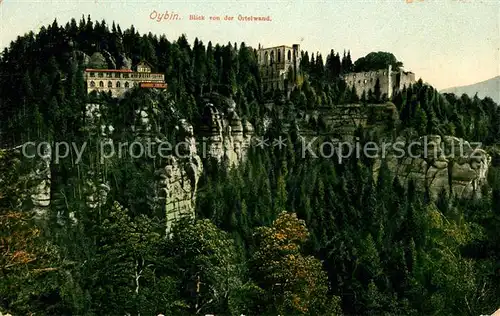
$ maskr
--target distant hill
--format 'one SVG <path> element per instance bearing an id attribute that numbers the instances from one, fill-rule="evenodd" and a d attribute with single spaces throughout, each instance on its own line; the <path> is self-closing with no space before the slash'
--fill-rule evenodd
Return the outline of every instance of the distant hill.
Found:
<path id="1" fill-rule="evenodd" d="M 480 98 L 489 97 L 493 99 L 497 104 L 500 104 L 500 76 L 498 76 L 488 80 L 470 85 L 466 86 L 454 87 L 445 89 L 440 91 L 442 93 L 453 93 L 460 97 L 464 93 L 472 97 L 477 93 Z"/>

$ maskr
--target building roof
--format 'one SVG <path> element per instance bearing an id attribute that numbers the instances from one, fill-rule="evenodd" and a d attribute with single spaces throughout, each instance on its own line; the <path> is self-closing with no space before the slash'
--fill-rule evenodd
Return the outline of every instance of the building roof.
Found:
<path id="1" fill-rule="evenodd" d="M 120 73 L 129 73 L 133 72 L 132 70 L 128 69 L 85 69 L 85 72 L 103 72 Z"/>
<path id="2" fill-rule="evenodd" d="M 145 64 L 150 68 L 152 68 L 152 65 L 148 62 L 145 60 L 141 60 L 137 63 L 136 68 L 137 66 L 137 65 L 141 64 Z"/>

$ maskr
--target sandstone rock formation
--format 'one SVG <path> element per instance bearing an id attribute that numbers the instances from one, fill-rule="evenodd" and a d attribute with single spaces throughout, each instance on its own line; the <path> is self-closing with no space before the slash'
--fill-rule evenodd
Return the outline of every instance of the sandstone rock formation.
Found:
<path id="1" fill-rule="evenodd" d="M 32 210 L 36 215 L 41 217 L 46 214 L 51 202 L 51 172 L 50 168 L 51 154 L 50 147 L 46 146 L 40 147 L 40 153 L 43 155 L 34 160 L 29 169 L 21 165 L 27 161 L 23 158 L 22 145 L 15 148 L 0 150 L 0 161 L 1 167 L 15 173 L 19 176 L 14 183 L 10 183 L 13 179 L 9 177 L 9 173 L 0 173 L 0 188 L 11 185 L 15 186 L 13 194 L 15 195 L 16 199 L 15 203 L 17 208 L 21 209 L 26 202 L 32 206 Z M 31 155 L 30 151 L 25 154 Z"/>
<path id="2" fill-rule="evenodd" d="M 91 57 L 79 50 L 74 50 L 73 52 L 72 61 L 81 62 L 84 66 L 88 66 L 90 63 Z"/>
<path id="3" fill-rule="evenodd" d="M 360 126 L 367 130 L 386 129 L 390 129 L 398 123 L 398 112 L 396 106 L 392 103 L 388 102 L 384 104 L 343 104 L 330 107 L 323 107 L 313 111 L 309 111 L 304 113 L 299 122 L 302 136 L 309 138 L 316 135 L 316 131 L 310 129 L 315 125 L 322 125 L 324 130 L 331 136 L 344 141 L 352 141 L 354 133 Z"/>
<path id="4" fill-rule="evenodd" d="M 121 69 L 132 69 L 132 59 L 128 57 L 124 54 L 123 53 L 119 55 L 118 60 L 121 65 Z"/>
<path id="5" fill-rule="evenodd" d="M 162 209 L 165 211 L 168 231 L 174 222 L 183 217 L 194 217 L 194 213 L 196 198 L 196 193 L 199 180 L 203 171 L 203 165 L 200 156 L 198 155 L 193 131 L 193 127 L 182 119 L 178 127 L 182 141 L 188 146 L 179 147 L 179 152 L 167 156 L 165 165 L 157 170 L 157 194 L 156 199 Z"/>
<path id="6" fill-rule="evenodd" d="M 35 183 L 38 182 L 35 187 L 31 191 L 30 196 L 34 206 L 34 211 L 39 215 L 45 215 L 51 201 L 51 171 L 50 167 L 51 157 L 51 147 L 45 147 L 43 151 L 43 155 L 37 163 L 35 170 L 31 172 L 27 175 L 27 179 L 35 180 Z"/>
<path id="7" fill-rule="evenodd" d="M 102 53 L 98 52 L 95 52 L 90 58 L 90 60 L 88 66 L 89 68 L 98 69 L 104 69 L 108 68 L 108 64 L 105 57 L 104 57 Z"/>
<path id="8" fill-rule="evenodd" d="M 481 189 L 487 180 L 487 174 L 491 161 L 490 155 L 478 145 L 470 143 L 462 139 L 449 136 L 442 137 L 435 135 L 423 136 L 417 140 L 409 141 L 400 138 L 392 145 L 399 144 L 397 147 L 405 151 L 394 150 L 394 146 L 388 146 L 386 155 L 380 152 L 374 166 L 374 173 L 376 177 L 383 165 L 382 160 L 385 155 L 388 169 L 403 185 L 407 185 L 410 179 L 414 181 L 416 189 L 422 191 L 428 190 L 431 198 L 436 199 L 443 190 L 450 195 L 461 197 L 479 197 L 483 194 Z"/>
<path id="9" fill-rule="evenodd" d="M 226 160 L 229 166 L 236 166 L 246 158 L 254 132 L 253 126 L 249 122 L 241 120 L 234 108 L 234 101 L 230 100 L 224 112 L 220 110 L 212 103 L 207 103 L 205 107 L 198 133 L 203 140 L 203 150 L 202 154 L 203 158 L 214 158 L 220 162 Z"/>
<path id="10" fill-rule="evenodd" d="M 102 54 L 107 62 L 108 68 L 109 69 L 116 69 L 116 62 L 114 58 L 108 51 L 104 50 L 103 49 Z"/>
<path id="11" fill-rule="evenodd" d="M 87 181 L 85 188 L 86 198 L 86 204 L 89 208 L 94 209 L 98 208 L 102 206 L 106 203 L 108 195 L 111 189 L 108 183 L 101 183 L 97 184 L 92 181 Z"/>

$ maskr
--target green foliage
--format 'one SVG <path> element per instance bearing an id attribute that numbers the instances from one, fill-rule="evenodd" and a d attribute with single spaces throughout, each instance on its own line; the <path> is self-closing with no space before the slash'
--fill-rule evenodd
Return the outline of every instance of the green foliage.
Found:
<path id="1" fill-rule="evenodd" d="M 374 71 L 383 69 L 387 69 L 390 64 L 394 71 L 399 71 L 400 68 L 403 67 L 403 64 L 397 60 L 395 56 L 391 53 L 385 52 L 372 52 L 365 56 L 358 59 L 354 64 L 354 72 L 359 72 Z"/>
<path id="2" fill-rule="evenodd" d="M 51 203 L 44 221 L 31 217 L 32 201 L 20 190 L 27 185 L 22 175 L 34 167 L 25 161 L 15 162 L 11 152 L 0 151 L 0 223 L 4 229 L 0 235 L 0 310 L 22 315 L 136 315 L 253 314 L 351 315 L 478 315 L 488 313 L 500 305 L 499 245 L 500 179 L 497 166 L 490 168 L 489 187 L 482 199 L 459 200 L 443 194 L 436 203 L 427 201 L 410 184 L 404 189 L 382 165 L 377 179 L 373 179 L 372 160 L 309 159 L 301 156 L 302 117 L 314 117 L 315 133 L 331 133 L 319 111 L 340 104 L 359 102 L 355 89 L 349 89 L 340 76 L 346 72 L 385 69 L 389 64 L 396 70 L 403 65 L 390 53 L 372 53 L 353 64 L 349 50 L 341 55 L 331 50 L 324 63 L 322 55 L 304 52 L 289 100 L 280 91 L 269 95 L 275 102 L 270 105 L 261 90 L 257 55 L 245 43 L 221 45 L 195 39 L 192 47 L 184 34 L 171 42 L 164 36 L 140 35 L 133 26 L 123 31 L 114 23 L 110 32 L 106 23 L 84 18 L 61 27 L 55 22 L 35 34 L 29 33 L 9 45 L 0 58 L 0 114 L 2 118 L 2 146 L 13 147 L 30 140 L 88 142 L 81 164 L 76 165 L 68 160 L 51 165 Z M 184 119 L 198 128 L 205 92 L 216 92 L 234 98 L 237 114 L 253 124 L 257 135 L 273 139 L 286 134 L 286 149 L 251 147 L 246 161 L 228 171 L 222 164 L 206 159 L 197 194 L 196 219 L 179 222 L 167 237 L 164 213 L 150 196 L 156 189 L 158 168 L 165 166 L 163 159 L 112 159 L 101 164 L 96 150 L 101 140 L 100 125 L 112 125 L 114 129 L 108 136 L 116 142 L 142 141 L 152 135 L 174 142 L 182 138 L 176 125 Z M 500 111 L 492 99 L 442 94 L 420 81 L 386 100 L 377 87 L 362 97 L 362 102 L 393 102 L 402 124 L 386 127 L 396 136 L 410 127 L 421 134 L 451 135 L 493 146 L 500 140 Z M 114 100 L 105 95 L 86 95 L 83 81 L 84 55 L 93 56 L 91 67 L 108 67 L 94 52 L 108 52 L 121 68 L 124 55 L 136 61 L 146 58 L 156 71 L 165 73 L 170 88 L 164 94 L 134 88 L 123 100 Z M 87 204 L 87 182 L 110 184 L 109 202 L 92 209 Z M 83 113 L 89 100 L 102 106 L 101 119 L 91 124 Z M 151 132 L 132 130 L 132 125 L 141 128 L 138 112 L 146 111 L 151 123 Z M 367 141 L 362 128 L 355 134 Z M 375 113 L 369 119 L 377 121 Z"/>
<path id="3" fill-rule="evenodd" d="M 186 308 L 185 313 L 193 314 L 226 313 L 230 298 L 234 300 L 232 293 L 242 287 L 239 272 L 237 253 L 233 242 L 226 233 L 220 230 L 209 220 L 187 221 L 181 221 L 172 228 L 171 237 L 166 240 L 163 250 L 169 258 L 165 266 L 175 277 L 180 294 L 184 297 Z M 245 291 L 244 287 L 241 291 Z"/>
<path id="4" fill-rule="evenodd" d="M 299 315 L 315 315 L 319 314 L 326 315 L 340 315 L 340 309 L 335 298 L 331 299 L 327 296 L 328 286 L 326 274 L 322 270 L 322 266 L 319 260 L 311 256 L 303 256 L 300 247 L 307 240 L 308 232 L 303 221 L 297 219 L 296 215 L 282 212 L 270 227 L 262 227 L 257 230 L 258 247 L 251 260 L 251 272 L 254 279 L 263 290 L 265 299 L 261 304 L 267 307 L 263 314 L 274 313 Z"/>

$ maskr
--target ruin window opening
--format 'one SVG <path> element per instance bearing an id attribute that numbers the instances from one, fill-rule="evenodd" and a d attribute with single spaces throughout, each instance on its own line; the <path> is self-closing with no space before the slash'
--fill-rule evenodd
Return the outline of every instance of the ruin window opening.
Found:
<path id="1" fill-rule="evenodd" d="M 99 83 L 99 87 L 104 87 L 104 85 L 103 81 L 100 81 Z"/>
<path id="2" fill-rule="evenodd" d="M 288 50 L 288 54 L 287 58 L 288 56 L 288 61 L 291 61 L 291 52 L 292 51 Z"/>

